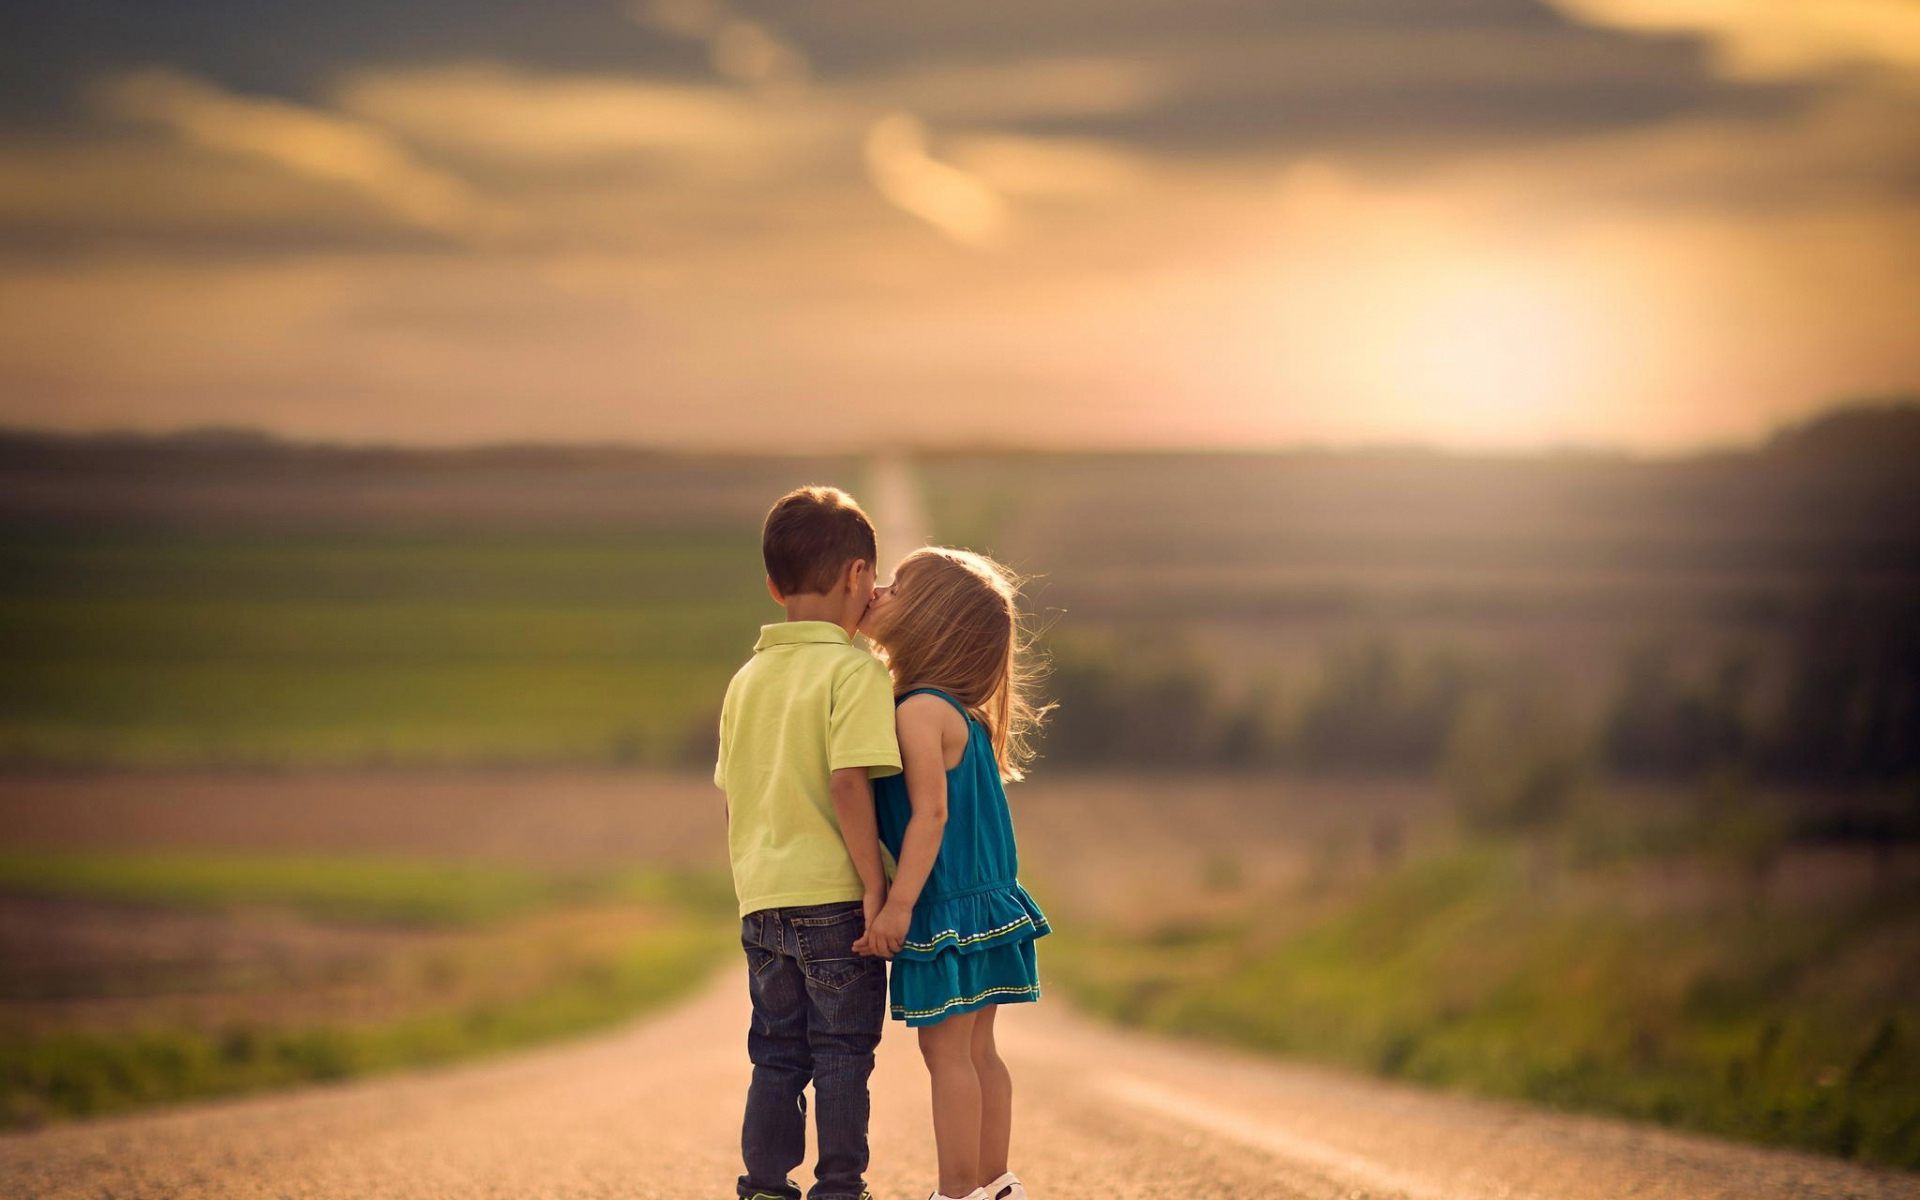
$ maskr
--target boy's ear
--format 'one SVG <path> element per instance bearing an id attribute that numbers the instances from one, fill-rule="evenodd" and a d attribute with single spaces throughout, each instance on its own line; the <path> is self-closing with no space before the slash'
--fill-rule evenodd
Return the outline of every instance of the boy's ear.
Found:
<path id="1" fill-rule="evenodd" d="M 766 577 L 766 584 L 769 595 L 775 603 L 784 607 L 786 600 L 770 575 Z"/>
<path id="2" fill-rule="evenodd" d="M 863 578 L 870 591 L 876 571 L 874 566 L 863 559 L 856 559 L 849 563 L 843 579 L 844 584 L 850 592 L 861 590 Z"/>

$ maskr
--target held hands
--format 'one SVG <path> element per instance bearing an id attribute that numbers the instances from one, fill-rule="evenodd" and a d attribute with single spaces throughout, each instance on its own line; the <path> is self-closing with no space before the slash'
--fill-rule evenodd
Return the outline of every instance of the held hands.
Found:
<path id="1" fill-rule="evenodd" d="M 864 892 L 862 898 L 863 920 L 863 931 L 861 937 L 855 941 L 852 947 L 856 953 L 867 954 L 872 952 L 866 948 L 873 925 L 884 907 L 887 899 L 887 888 L 882 887 Z"/>
<path id="2" fill-rule="evenodd" d="M 904 943 L 911 920 L 911 908 L 894 903 L 888 903 L 868 922 L 866 933 L 852 945 L 855 952 L 890 959 L 898 953 Z"/>
<path id="3" fill-rule="evenodd" d="M 864 923 L 862 935 L 853 942 L 852 948 L 855 953 L 868 956 L 876 955 L 872 938 L 874 927 L 886 904 L 887 891 L 883 888 L 879 890 L 869 890 L 863 894 L 862 903 Z"/>

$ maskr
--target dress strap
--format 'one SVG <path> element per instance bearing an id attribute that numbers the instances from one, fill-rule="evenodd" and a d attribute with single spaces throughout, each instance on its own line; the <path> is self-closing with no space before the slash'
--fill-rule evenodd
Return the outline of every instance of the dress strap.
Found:
<path id="1" fill-rule="evenodd" d="M 955 707 L 970 724 L 977 720 L 973 715 L 963 704 L 950 694 L 938 688 L 926 687 L 913 689 L 896 697 L 895 702 L 896 706 L 911 696 L 922 693 L 929 693 L 939 696 Z"/>

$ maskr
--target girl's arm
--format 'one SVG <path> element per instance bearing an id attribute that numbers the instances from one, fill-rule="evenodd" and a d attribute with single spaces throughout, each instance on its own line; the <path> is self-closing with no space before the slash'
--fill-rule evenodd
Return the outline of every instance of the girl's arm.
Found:
<path id="1" fill-rule="evenodd" d="M 903 945 L 914 907 L 938 855 L 947 818 L 946 755 L 943 747 L 942 718 L 949 709 L 943 701 L 931 696 L 915 696 L 898 706 L 896 727 L 911 809 L 887 902 L 870 928 L 868 952 L 891 958 Z"/>

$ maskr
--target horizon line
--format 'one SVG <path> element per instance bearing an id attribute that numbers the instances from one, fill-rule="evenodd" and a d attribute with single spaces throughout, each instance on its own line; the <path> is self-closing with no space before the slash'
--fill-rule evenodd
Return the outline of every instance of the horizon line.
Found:
<path id="1" fill-rule="evenodd" d="M 1521 445 L 1452 444 L 1418 439 L 1304 439 L 1268 442 L 1148 442 L 1089 445 L 1040 440 L 1012 441 L 969 439 L 903 441 L 878 439 L 867 444 L 755 445 L 688 439 L 675 442 L 647 442 L 618 438 L 541 439 L 532 437 L 429 442 L 374 438 L 359 439 L 298 434 L 253 424 L 200 423 L 161 428 L 118 426 L 90 429 L 0 422 L 0 439 L 231 443 L 235 448 L 248 444 L 336 452 L 461 455 L 519 451 L 621 453 L 658 456 L 774 458 L 973 455 L 1198 456 L 1230 457 L 1411 455 L 1462 458 L 1602 458 L 1660 462 L 1758 452 L 1788 433 L 1846 413 L 1920 411 L 1920 395 L 1898 394 L 1844 401 L 1778 422 L 1755 437 L 1709 441 L 1668 448 L 1640 447 L 1618 442 L 1568 441 Z"/>

